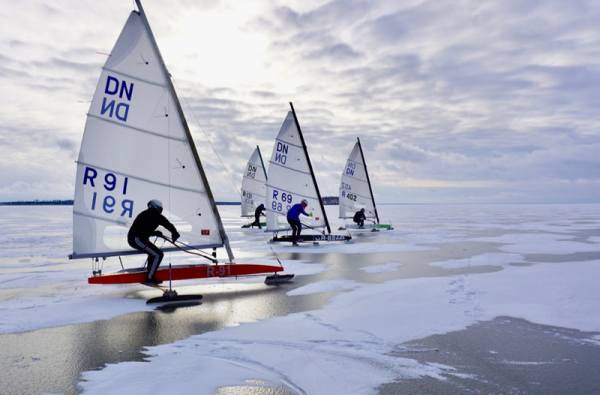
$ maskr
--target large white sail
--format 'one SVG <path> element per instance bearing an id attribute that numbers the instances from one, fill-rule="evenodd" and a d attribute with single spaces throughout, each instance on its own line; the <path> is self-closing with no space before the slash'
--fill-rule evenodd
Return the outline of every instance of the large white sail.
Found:
<path id="1" fill-rule="evenodd" d="M 225 244 L 230 253 L 226 236 L 178 100 L 140 4 L 140 12 L 132 12 L 103 68 L 88 114 L 78 159 L 73 214 L 73 258 L 100 257 L 138 253 L 128 246 L 126 240 L 129 227 L 139 212 L 147 208 L 147 201 L 157 198 L 163 202 L 165 215 L 178 228 L 184 242 L 196 248 L 218 247 Z"/>
<path id="2" fill-rule="evenodd" d="M 365 209 L 365 214 L 367 218 L 372 218 L 379 222 L 378 216 L 372 192 L 362 149 L 359 141 L 358 138 L 347 161 L 342 174 L 339 192 L 339 218 L 352 218 L 357 211 L 363 208 Z"/>
<path id="3" fill-rule="evenodd" d="M 277 231 L 290 229 L 286 216 L 287 212 L 294 204 L 299 203 L 305 198 L 308 202 L 307 212 L 312 213 L 312 217 L 301 217 L 302 222 L 312 228 L 329 228 L 312 170 L 304 141 L 293 113 L 291 110 L 287 115 L 276 138 L 271 158 L 269 163 L 266 204 L 267 218 L 267 231 Z"/>
<path id="4" fill-rule="evenodd" d="M 259 147 L 257 145 L 251 156 L 244 171 L 244 175 L 242 180 L 241 195 L 241 215 L 244 217 L 254 217 L 255 209 L 261 204 L 265 204 L 265 197 L 267 176 Z"/>

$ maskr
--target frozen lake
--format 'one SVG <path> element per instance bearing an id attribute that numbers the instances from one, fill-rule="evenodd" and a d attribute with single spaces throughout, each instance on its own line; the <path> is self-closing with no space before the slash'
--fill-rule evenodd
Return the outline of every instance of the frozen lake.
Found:
<path id="1" fill-rule="evenodd" d="M 86 284 L 92 268 L 89 260 L 69 261 L 66 257 L 71 251 L 71 207 L 0 207 L 0 350 L 0 379 L 5 393 L 74 392 L 103 393 L 148 393 L 162 391 L 182 393 L 382 393 L 430 391 L 434 393 L 516 392 L 600 392 L 600 383 L 588 372 L 600 369 L 600 293 L 597 284 L 600 274 L 600 205 L 381 205 L 381 222 L 392 222 L 396 230 L 354 235 L 352 243 L 291 246 L 266 244 L 269 234 L 243 229 L 238 206 L 218 206 L 239 262 L 275 263 L 274 251 L 297 279 L 291 284 L 275 288 L 264 286 L 262 279 L 188 281 L 176 286 L 180 292 L 200 292 L 205 296 L 201 305 L 164 310 L 145 305 L 145 300 L 158 292 L 139 285 L 93 286 Z M 164 263 L 190 263 L 189 256 L 167 253 Z M 338 228 L 337 206 L 326 206 L 334 230 Z M 104 272 L 121 269 L 115 258 L 104 263 Z M 126 266 L 139 266 L 144 258 L 130 257 L 124 260 Z M 526 367 L 517 380 L 505 367 Z M 497 369 L 476 366 L 480 354 Z"/>

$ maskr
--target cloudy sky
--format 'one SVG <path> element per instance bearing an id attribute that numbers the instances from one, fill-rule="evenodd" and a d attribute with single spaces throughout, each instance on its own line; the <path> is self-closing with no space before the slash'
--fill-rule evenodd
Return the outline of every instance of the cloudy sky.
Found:
<path id="1" fill-rule="evenodd" d="M 322 195 L 337 195 L 340 173 L 357 135 L 361 138 L 378 202 L 600 202 L 600 3 L 596 1 L 466 1 L 456 0 L 410 1 L 277 1 L 175 1 L 145 0 L 144 7 L 180 97 L 216 198 L 237 199 L 242 170 L 255 145 L 260 145 L 266 158 L 270 157 L 273 140 L 289 108 L 287 102 L 293 101 L 304 133 Z M 102 66 L 135 3 L 123 0 L 97 1 L 2 1 L 0 9 L 0 200 L 73 197 L 75 163 L 88 109 Z"/>

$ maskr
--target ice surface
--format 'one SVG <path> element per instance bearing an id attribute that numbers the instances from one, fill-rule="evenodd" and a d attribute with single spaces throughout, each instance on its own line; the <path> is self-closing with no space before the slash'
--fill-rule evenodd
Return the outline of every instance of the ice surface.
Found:
<path id="1" fill-rule="evenodd" d="M 287 293 L 287 294 L 291 296 L 300 295 L 304 295 L 316 293 L 337 291 L 353 289 L 359 285 L 355 281 L 345 280 L 330 280 L 310 284 L 293 290 Z"/>
<path id="2" fill-rule="evenodd" d="M 267 244 L 268 233 L 240 231 L 241 219 L 236 218 L 239 207 L 218 208 L 224 212 L 237 261 L 276 264 L 275 253 L 285 256 L 286 272 L 314 276 L 313 282 L 289 291 L 292 298 L 310 298 L 325 291 L 333 295 L 322 309 L 301 312 L 197 335 L 177 342 L 147 349 L 148 361 L 115 364 L 83 375 L 82 389 L 91 393 L 137 393 L 141 392 L 212 393 L 222 385 L 242 385 L 254 379 L 285 386 L 298 393 L 373 393 L 379 384 L 409 377 L 460 375 L 454 368 L 395 357 L 393 351 L 406 341 L 462 329 L 478 321 L 501 316 L 520 317 L 536 323 L 600 332 L 600 294 L 597 290 L 600 271 L 600 245 L 596 231 L 600 228 L 600 205 L 483 206 L 382 206 L 382 217 L 396 225 L 396 230 L 355 237 L 352 243 L 336 243 L 295 247 Z M 51 208 L 40 217 L 34 209 L 26 209 L 20 217 L 13 208 L 0 214 L 0 242 L 4 243 L 0 263 L 0 331 L 5 333 L 109 318 L 125 313 L 148 310 L 141 285 L 91 286 L 85 282 L 90 270 L 89 261 L 68 261 L 65 257 L 70 251 L 70 208 Z M 407 268 L 420 265 L 426 268 L 432 266 L 462 270 L 464 274 L 403 278 L 393 276 Z M 543 255 L 564 255 L 583 252 L 590 260 L 544 262 Z M 166 262 L 189 263 L 195 258 L 167 253 Z M 180 283 L 227 285 L 231 278 Z M 498 271 L 479 273 L 467 269 L 489 265 L 500 267 Z M 370 282 L 373 273 L 390 273 L 388 282 Z M 104 271 L 119 270 L 118 260 L 106 261 Z M 125 259 L 126 266 L 139 265 L 139 256 Z M 240 280 L 261 285 L 263 277 Z M 449 255 L 439 256 L 447 245 L 454 246 Z M 528 262 L 527 254 L 543 254 Z M 368 255 L 379 257 L 371 262 Z"/>
<path id="3" fill-rule="evenodd" d="M 193 383 L 203 383 L 208 394 L 221 385 L 243 384 L 252 369 L 253 378 L 287 385 L 290 389 L 311 394 L 346 393 L 373 393 L 378 384 L 395 379 L 427 375 L 438 378 L 444 371 L 444 367 L 418 364 L 414 361 L 389 356 L 396 345 L 406 341 L 464 328 L 478 320 L 487 320 L 502 315 L 519 317 L 538 323 L 596 331 L 600 329 L 600 316 L 595 313 L 600 306 L 600 295 L 596 292 L 600 261 L 570 263 L 568 271 L 561 265 L 550 264 L 527 267 L 509 267 L 500 272 L 476 275 L 463 275 L 446 278 L 424 278 L 400 280 L 360 287 L 340 294 L 321 310 L 295 314 L 200 335 L 172 344 L 149 349 L 150 361 L 145 364 L 115 364 L 101 371 L 85 373 L 83 387 L 89 394 L 116 390 L 120 393 L 128 393 L 136 388 L 129 378 L 149 373 L 169 377 L 181 377 L 182 365 L 169 363 L 175 359 L 183 361 L 183 369 L 189 367 L 185 382 L 171 381 L 171 390 L 183 393 L 193 388 Z M 213 359 L 229 362 L 231 367 L 227 378 L 212 368 Z"/>
<path id="4" fill-rule="evenodd" d="M 433 247 L 421 246 L 414 244 L 405 243 L 373 244 L 346 242 L 321 242 L 317 245 L 310 243 L 303 243 L 298 246 L 284 245 L 277 245 L 274 250 L 278 252 L 308 252 L 316 254 L 333 253 L 353 254 L 364 253 L 400 252 L 405 251 L 426 251 L 434 249 Z"/>
<path id="5" fill-rule="evenodd" d="M 391 272 L 395 271 L 398 267 L 402 266 L 402 263 L 395 262 L 391 262 L 380 265 L 377 265 L 367 266 L 360 269 L 368 273 L 380 273 Z"/>
<path id="6" fill-rule="evenodd" d="M 500 253 L 486 253 L 479 255 L 462 259 L 455 259 L 443 261 L 432 262 L 430 265 L 450 269 L 454 269 L 468 267 L 487 265 L 505 265 L 513 263 L 522 263 L 525 261 L 524 257 L 518 254 Z"/>
<path id="7" fill-rule="evenodd" d="M 507 234 L 496 237 L 485 237 L 473 239 L 476 241 L 482 241 L 502 243 L 507 244 L 500 247 L 503 251 L 521 254 L 565 254 L 581 252 L 600 252 L 600 245 L 570 240 L 574 237 L 562 234 L 546 233 L 517 233 L 515 234 Z"/>

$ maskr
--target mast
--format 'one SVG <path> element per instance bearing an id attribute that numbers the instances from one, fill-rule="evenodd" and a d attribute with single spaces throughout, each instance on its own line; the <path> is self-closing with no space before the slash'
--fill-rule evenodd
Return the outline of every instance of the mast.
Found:
<path id="1" fill-rule="evenodd" d="M 330 234 L 331 232 L 330 226 L 328 220 L 323 203 L 316 179 L 314 173 L 310 159 L 300 126 L 293 106 L 292 102 L 289 102 L 295 122 L 296 126 L 298 130 L 302 145 L 307 161 L 310 172 L 319 202 L 323 215 L 328 233 Z"/>
<path id="2" fill-rule="evenodd" d="M 226 249 L 230 263 L 233 262 L 234 258 L 227 235 L 225 231 L 211 190 L 197 151 L 188 125 L 172 81 L 171 76 L 166 67 L 165 63 L 147 19 L 142 5 L 140 0 L 135 0 L 141 20 L 146 28 L 152 43 L 156 51 L 163 70 L 165 74 L 169 89 L 175 99 L 175 104 L 179 115 L 194 158 L 208 195 L 212 210 L 216 218 L 220 235 Z"/>
<path id="3" fill-rule="evenodd" d="M 261 152 L 259 147 L 258 145 L 256 146 L 257 150 L 261 163 L 262 169 L 263 167 L 263 172 L 265 176 L 265 180 L 268 180 L 268 178 L 264 164 Z"/>
<path id="4" fill-rule="evenodd" d="M 378 215 L 375 201 L 373 193 L 369 176 L 367 167 L 362 148 L 359 137 L 357 137 L 357 141 L 362 160 L 365 170 L 365 172 L 368 184 L 371 197 L 373 204 L 374 209 L 377 222 L 378 223 L 380 222 L 379 219 Z"/>

